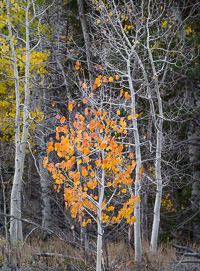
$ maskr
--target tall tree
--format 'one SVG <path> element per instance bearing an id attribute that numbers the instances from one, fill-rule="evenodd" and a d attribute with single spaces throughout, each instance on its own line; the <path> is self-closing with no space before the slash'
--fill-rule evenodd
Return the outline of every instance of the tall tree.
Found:
<path id="1" fill-rule="evenodd" d="M 14 81 L 15 103 L 15 170 L 11 195 L 10 212 L 11 216 L 10 227 L 10 236 L 12 244 L 16 245 L 23 241 L 23 237 L 21 217 L 21 203 L 22 181 L 24 166 L 25 152 L 27 144 L 27 140 L 29 127 L 30 105 L 30 90 L 31 86 L 30 77 L 30 71 L 35 71 L 42 74 L 45 72 L 42 62 L 46 59 L 48 55 L 40 52 L 36 52 L 36 49 L 39 43 L 39 33 L 37 33 L 36 38 L 30 30 L 36 21 L 36 25 L 40 23 L 39 16 L 36 12 L 36 7 L 34 2 L 28 1 L 23 1 L 19 3 L 14 3 L 14 1 L 5 1 L 4 5 L 1 2 L 1 9 L 5 11 L 3 15 L 5 20 L 3 32 L 1 34 L 2 38 L 2 42 L 7 48 L 2 56 L 4 60 L 4 65 L 7 65 L 13 69 L 13 74 L 10 78 Z M 31 46 L 31 42 L 35 41 L 36 46 Z M 3 34 L 7 28 L 8 35 Z"/>

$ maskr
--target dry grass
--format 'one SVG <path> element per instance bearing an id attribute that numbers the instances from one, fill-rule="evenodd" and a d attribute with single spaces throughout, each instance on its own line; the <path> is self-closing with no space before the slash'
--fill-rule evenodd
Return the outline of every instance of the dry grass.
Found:
<path id="1" fill-rule="evenodd" d="M 23 246 L 17 249 L 12 249 L 9 247 L 6 248 L 5 243 L 1 238 L 0 243 L 0 261 L 1 265 L 14 266 L 29 266 L 37 268 L 43 270 L 49 270 L 48 268 L 52 267 L 57 268 L 62 267 L 61 271 L 65 267 L 69 269 L 69 266 L 75 265 L 81 269 L 85 264 L 85 256 L 83 252 L 79 248 L 75 248 L 60 240 L 55 238 L 53 238 L 45 242 L 42 241 L 38 238 L 34 238 Z M 37 253 L 53 253 L 53 257 L 38 256 Z"/>
<path id="2" fill-rule="evenodd" d="M 35 267 L 35 270 L 63 270 L 71 271 L 75 270 L 86 271 L 91 271 L 95 270 L 95 252 L 91 252 L 87 256 L 82 249 L 73 247 L 66 243 L 56 238 L 52 238 L 45 242 L 41 241 L 39 237 L 30 240 L 30 242 L 18 249 L 14 250 L 6 248 L 4 239 L 0 239 L 0 267 L 4 265 L 9 266 Z M 134 250 L 123 240 L 116 242 L 108 241 L 106 245 L 103 249 L 104 250 L 102 260 L 104 266 L 104 270 L 115 271 L 170 271 L 170 262 L 177 260 L 176 253 L 176 249 L 167 244 L 163 244 L 159 246 L 157 254 L 154 256 L 151 255 L 148 242 L 143 241 L 143 257 L 142 262 L 137 269 L 134 260 Z M 53 253 L 52 257 L 37 256 L 37 253 Z M 191 270 L 186 268 L 181 270 Z"/>

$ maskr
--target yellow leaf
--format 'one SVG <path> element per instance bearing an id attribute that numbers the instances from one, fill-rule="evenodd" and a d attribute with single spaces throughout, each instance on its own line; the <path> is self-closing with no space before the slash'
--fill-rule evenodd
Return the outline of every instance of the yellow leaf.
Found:
<path id="1" fill-rule="evenodd" d="M 100 22 L 100 19 L 97 19 L 97 24 L 101 23 Z"/>
<path id="2" fill-rule="evenodd" d="M 117 110 L 117 115 L 120 115 L 120 110 Z"/>
<path id="3" fill-rule="evenodd" d="M 113 82 L 113 77 L 109 77 L 108 81 L 109 79 L 109 82 Z"/>
<path id="4" fill-rule="evenodd" d="M 126 118 L 129 120 L 133 119 L 132 118 L 132 116 L 130 115 Z"/>
<path id="5" fill-rule="evenodd" d="M 119 75 L 116 75 L 115 79 L 118 80 L 119 79 Z"/>
<path id="6" fill-rule="evenodd" d="M 153 75 L 153 79 L 156 79 L 156 75 Z"/>
<path id="7" fill-rule="evenodd" d="M 82 160 L 79 160 L 77 163 L 77 165 L 81 164 L 82 162 Z"/>

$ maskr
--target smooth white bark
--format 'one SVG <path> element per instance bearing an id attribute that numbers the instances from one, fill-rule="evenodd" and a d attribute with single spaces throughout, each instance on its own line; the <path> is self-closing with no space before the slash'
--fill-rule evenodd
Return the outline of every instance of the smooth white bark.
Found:
<path id="1" fill-rule="evenodd" d="M 96 267 L 96 271 L 101 271 L 101 265 L 102 251 L 102 247 L 103 231 L 101 218 L 102 210 L 102 205 L 104 197 L 105 183 L 105 171 L 106 170 L 102 169 L 102 173 L 101 182 L 99 182 L 99 188 L 98 186 L 99 192 L 99 200 L 97 208 L 97 245 L 97 258 Z M 102 162 L 104 159 L 104 151 L 102 151 Z"/>
<path id="2" fill-rule="evenodd" d="M 28 130 L 29 108 L 30 97 L 29 88 L 29 82 L 30 60 L 30 53 L 29 30 L 29 1 L 27 1 L 27 5 L 25 13 L 26 49 L 25 74 L 24 97 L 24 103 L 22 106 L 20 103 L 20 81 L 18 72 L 17 57 L 16 58 L 15 48 L 12 37 L 12 29 L 10 11 L 10 4 L 11 3 L 7 2 L 8 26 L 9 33 L 10 37 L 10 46 L 12 53 L 13 62 L 13 66 L 15 81 L 15 93 L 16 105 L 15 128 L 15 170 L 11 195 L 10 212 L 11 216 L 16 217 L 11 219 L 10 224 L 10 235 L 11 243 L 15 246 L 23 241 L 23 237 L 21 217 L 21 197 L 22 183 L 22 179 L 24 168 L 24 162 L 26 145 Z M 23 108 L 23 115 L 22 134 L 20 137 L 20 120 L 21 108 Z"/>
<path id="3" fill-rule="evenodd" d="M 141 179 L 139 175 L 139 172 L 142 164 L 141 161 L 141 152 L 139 134 L 137 123 L 137 119 L 132 112 L 132 121 L 134 130 L 135 151 L 136 161 L 135 187 L 135 197 L 139 197 L 140 195 Z M 134 209 L 134 215 L 136 219 L 136 221 L 134 224 L 134 238 L 135 256 L 135 260 L 140 260 L 142 256 L 142 252 L 141 233 L 141 224 L 140 226 L 141 221 L 140 206 L 140 201 L 138 201 Z M 136 96 L 134 89 L 131 76 L 130 59 L 130 55 L 127 61 L 127 65 L 128 79 L 131 96 L 131 108 L 133 113 L 136 109 L 135 100 L 135 94 Z"/>

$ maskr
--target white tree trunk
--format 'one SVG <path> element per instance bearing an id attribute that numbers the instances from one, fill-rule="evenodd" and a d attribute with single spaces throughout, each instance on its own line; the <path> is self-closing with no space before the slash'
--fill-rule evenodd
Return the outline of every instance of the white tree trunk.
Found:
<path id="1" fill-rule="evenodd" d="M 18 71 L 17 60 L 15 50 L 15 46 L 11 37 L 10 40 L 10 45 L 12 53 L 15 82 L 16 109 L 15 126 L 15 170 L 11 195 L 10 211 L 11 215 L 10 230 L 10 234 L 11 242 L 14 246 L 23 241 L 22 225 L 21 218 L 21 200 L 22 178 L 24 169 L 24 165 L 25 151 L 28 131 L 29 105 L 30 96 L 29 91 L 29 81 L 30 59 L 30 54 L 29 31 L 29 1 L 27 1 L 26 14 L 26 23 L 25 27 L 26 31 L 26 50 L 25 73 L 24 99 L 23 110 L 23 116 L 22 135 L 20 139 L 20 116 L 21 110 L 20 97 L 19 76 Z M 7 2 L 8 26 L 9 31 L 9 35 L 12 37 L 12 29 L 10 13 L 10 2 Z"/>
<path id="2" fill-rule="evenodd" d="M 99 192 L 99 200 L 97 210 L 97 258 L 96 267 L 96 271 L 101 271 L 101 267 L 102 249 L 102 243 L 103 231 L 101 218 L 102 210 L 102 205 L 104 197 L 105 181 L 105 171 L 103 168 L 102 171 L 101 183 L 99 183 L 99 188 L 98 186 Z M 104 151 L 102 151 L 102 162 L 104 159 Z"/>
<path id="3" fill-rule="evenodd" d="M 155 166 L 156 176 L 156 197 L 154 207 L 154 212 L 153 223 L 151 239 L 151 244 L 150 249 L 152 254 L 155 254 L 157 251 L 158 235 L 159 231 L 160 219 L 160 211 L 162 196 L 162 188 L 163 188 L 161 172 L 161 160 L 162 140 L 162 133 L 161 131 L 157 131 L 157 138 L 156 157 L 156 162 Z"/>
<path id="4" fill-rule="evenodd" d="M 135 197 L 139 197 L 140 195 L 141 180 L 140 179 L 139 173 L 141 166 L 141 153 L 140 144 L 139 133 L 137 123 L 137 118 L 135 118 L 133 112 L 135 112 L 136 108 L 135 101 L 135 94 L 136 96 L 134 89 L 131 76 L 130 59 L 131 55 L 130 55 L 127 61 L 127 65 L 128 79 L 131 96 L 132 121 L 134 130 L 135 151 L 136 161 L 136 165 L 135 186 Z M 136 221 L 134 224 L 134 238 L 135 256 L 135 260 L 140 260 L 142 256 L 142 252 L 141 233 L 141 226 L 140 201 L 138 201 L 134 209 L 134 215 L 136 219 Z"/>

